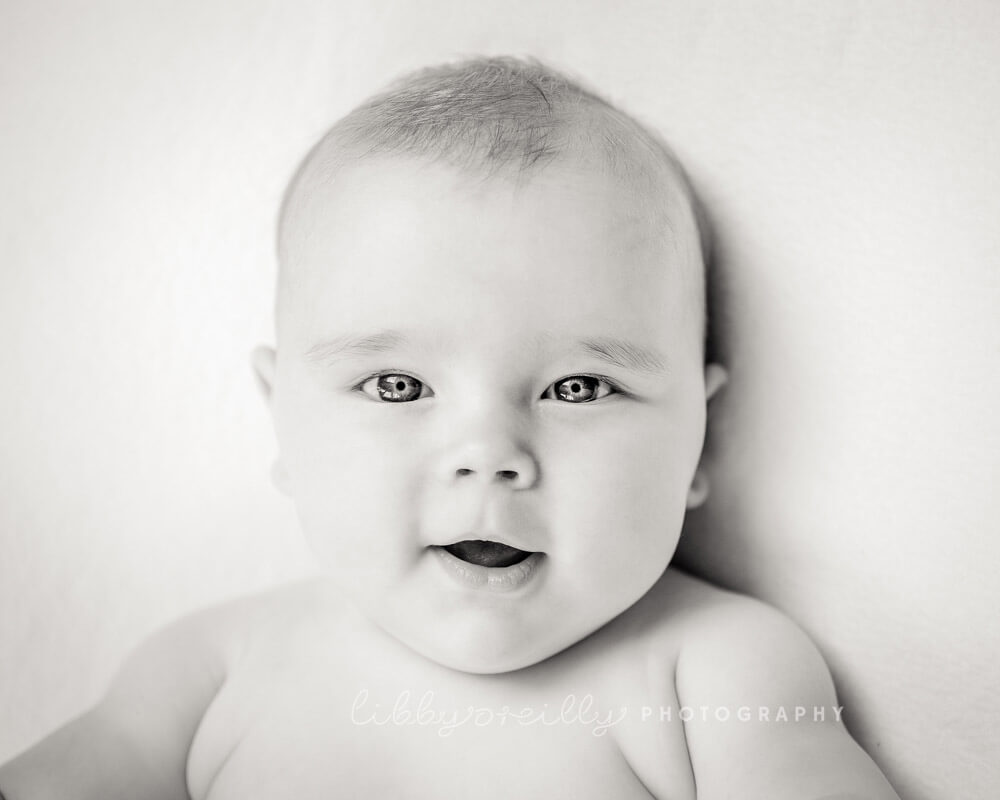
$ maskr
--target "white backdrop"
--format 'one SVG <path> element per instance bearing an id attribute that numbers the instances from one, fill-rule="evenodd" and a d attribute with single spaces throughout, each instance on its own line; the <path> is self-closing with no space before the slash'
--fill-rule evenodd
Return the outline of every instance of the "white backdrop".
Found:
<path id="1" fill-rule="evenodd" d="M 725 344 L 734 380 L 716 410 L 711 456 L 716 492 L 686 534 L 684 564 L 784 608 L 815 637 L 832 665 L 850 725 L 906 798 L 998 796 L 1000 634 L 993 609 L 1000 603 L 1000 507 L 994 490 L 1000 471 L 1000 194 L 1000 6 L 988 0 L 897 2 L 494 0 L 483 2 L 298 2 L 216 0 L 140 3 L 3 0 L 0 9 L 0 761 L 93 702 L 123 654 L 154 627 L 190 609 L 303 574 L 312 568 L 289 505 L 267 483 L 273 440 L 247 365 L 250 347 L 271 337 L 272 227 L 283 185 L 301 154 L 338 115 L 403 70 L 473 53 L 534 54 L 583 78 L 667 135 L 689 167 L 719 229 Z"/>

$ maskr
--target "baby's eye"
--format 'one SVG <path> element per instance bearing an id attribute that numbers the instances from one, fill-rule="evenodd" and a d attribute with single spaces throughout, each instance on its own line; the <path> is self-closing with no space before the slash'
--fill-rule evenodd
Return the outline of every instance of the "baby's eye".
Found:
<path id="1" fill-rule="evenodd" d="M 385 402 L 397 403 L 414 401 L 430 394 L 429 389 L 419 380 L 409 375 L 392 373 L 373 376 L 360 385 L 362 391 L 376 399 Z"/>
<path id="2" fill-rule="evenodd" d="M 582 375 L 565 377 L 551 385 L 546 391 L 542 398 L 549 399 L 555 399 L 572 403 L 583 403 L 595 401 L 615 392 L 615 388 L 606 380 L 592 376 Z"/>

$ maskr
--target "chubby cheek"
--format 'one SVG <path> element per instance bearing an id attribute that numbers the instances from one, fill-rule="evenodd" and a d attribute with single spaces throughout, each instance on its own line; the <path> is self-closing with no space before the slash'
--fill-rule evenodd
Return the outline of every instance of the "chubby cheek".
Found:
<path id="1" fill-rule="evenodd" d="M 634 420 L 581 442 L 572 438 L 560 444 L 552 442 L 552 452 L 564 454 L 553 458 L 549 471 L 557 549 L 567 565 L 600 586 L 604 597 L 635 601 L 661 573 L 671 559 L 678 540 L 686 504 L 686 498 L 696 459 L 688 436 L 669 423 L 641 425 Z"/>
<path id="2" fill-rule="evenodd" d="M 303 530 L 323 569 L 343 582 L 376 590 L 403 572 L 419 552 L 410 510 L 415 492 L 414 467 L 420 457 L 405 440 L 394 438 L 383 421 L 355 414 L 301 416 L 283 441 L 282 453 Z"/>

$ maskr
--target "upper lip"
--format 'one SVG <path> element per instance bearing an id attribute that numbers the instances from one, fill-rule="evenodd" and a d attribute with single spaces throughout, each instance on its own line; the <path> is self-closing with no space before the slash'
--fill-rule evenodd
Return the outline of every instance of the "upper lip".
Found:
<path id="1" fill-rule="evenodd" d="M 516 537 L 512 537 L 504 534 L 467 532 L 456 536 L 444 541 L 436 543 L 436 546 L 445 547 L 465 541 L 484 541 L 495 542 L 526 552 L 537 552 Z"/>

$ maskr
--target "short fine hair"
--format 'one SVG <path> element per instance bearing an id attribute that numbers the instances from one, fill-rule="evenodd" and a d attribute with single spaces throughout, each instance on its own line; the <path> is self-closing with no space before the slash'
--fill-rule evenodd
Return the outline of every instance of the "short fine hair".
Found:
<path id="1" fill-rule="evenodd" d="M 290 222 L 315 191 L 331 181 L 337 170 L 345 165 L 379 157 L 402 156 L 445 163 L 472 174 L 524 181 L 555 162 L 580 162 L 602 168 L 634 189 L 638 203 L 659 207 L 666 196 L 677 198 L 690 219 L 678 220 L 658 216 L 666 227 L 689 228 L 694 258 L 702 263 L 701 277 L 705 288 L 709 238 L 704 214 L 679 161 L 660 137 L 578 82 L 536 60 L 507 57 L 483 57 L 427 68 L 408 74 L 366 101 L 337 122 L 303 159 L 285 193 L 279 219 L 278 242 L 279 263 L 289 257 L 286 241 Z"/>

